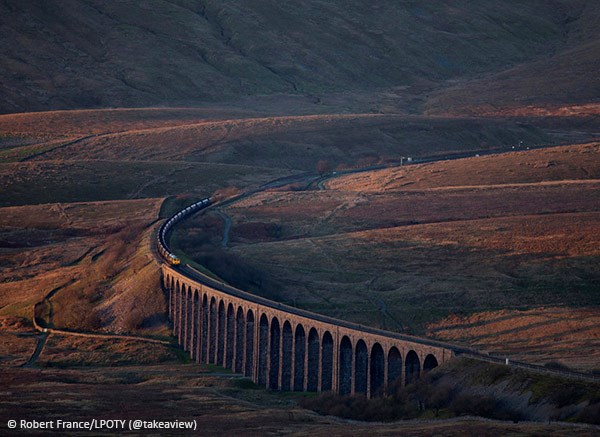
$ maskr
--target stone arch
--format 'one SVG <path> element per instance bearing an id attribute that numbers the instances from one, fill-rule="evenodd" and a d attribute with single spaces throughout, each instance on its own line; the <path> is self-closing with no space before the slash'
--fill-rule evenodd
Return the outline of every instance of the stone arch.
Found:
<path id="1" fill-rule="evenodd" d="M 423 363 L 423 372 L 425 373 L 433 369 L 438 366 L 438 362 L 436 358 L 433 354 L 428 354 L 425 358 L 425 359 Z"/>
<path id="2" fill-rule="evenodd" d="M 308 339 L 308 363 L 307 386 L 307 391 L 317 391 L 318 389 L 319 356 L 319 336 L 317 331 L 315 328 L 311 328 L 309 332 Z"/>
<path id="3" fill-rule="evenodd" d="M 383 348 L 379 343 L 375 343 L 372 347 L 370 357 L 370 396 L 374 397 L 383 395 L 384 381 L 384 374 L 385 360 Z"/>
<path id="4" fill-rule="evenodd" d="M 390 394 L 396 390 L 401 383 L 402 361 L 401 355 L 399 351 L 396 347 L 391 347 L 388 353 L 388 380 L 387 378 L 388 393 Z"/>
<path id="5" fill-rule="evenodd" d="M 168 311 L 168 315 L 171 322 L 175 321 L 174 320 L 174 305 L 175 297 L 174 299 L 175 286 L 175 282 L 174 278 L 171 278 L 170 286 L 168 288 L 169 294 Z"/>
<path id="6" fill-rule="evenodd" d="M 235 317 L 233 305 L 231 302 L 227 307 L 226 330 L 225 360 L 225 367 L 233 370 L 233 362 L 235 337 Z"/>
<path id="7" fill-rule="evenodd" d="M 366 345 L 363 340 L 359 340 L 356 345 L 355 350 L 355 393 L 360 393 L 367 394 L 367 383 L 368 361 L 368 350 Z"/>
<path id="8" fill-rule="evenodd" d="M 333 340 L 332 336 L 328 330 L 323 335 L 321 352 L 322 356 L 321 363 L 321 391 L 328 391 L 332 390 L 333 368 Z"/>
<path id="9" fill-rule="evenodd" d="M 175 310 L 176 314 L 175 316 L 178 327 L 178 330 L 181 320 L 181 306 L 182 304 L 181 295 L 183 284 L 179 283 L 176 289 L 176 295 Z"/>
<path id="10" fill-rule="evenodd" d="M 243 307 L 239 306 L 236 313 L 235 326 L 235 336 L 236 338 L 233 364 L 233 368 L 234 372 L 244 373 L 243 363 L 244 357 L 245 333 L 245 320 Z"/>
<path id="11" fill-rule="evenodd" d="M 259 341 L 258 348 L 259 346 L 258 367 L 258 385 L 267 385 L 267 367 L 269 339 L 269 323 L 266 315 L 262 314 L 260 318 L 259 325 Z"/>
<path id="12" fill-rule="evenodd" d="M 306 347 L 306 336 L 304 328 L 301 324 L 298 324 L 295 331 L 294 342 L 294 376 L 293 389 L 296 391 L 304 391 L 305 371 Z"/>
<path id="13" fill-rule="evenodd" d="M 417 354 L 414 350 L 410 350 L 406 355 L 405 364 L 405 386 L 415 381 L 419 378 L 420 374 L 420 362 L 419 358 Z"/>
<path id="14" fill-rule="evenodd" d="M 292 332 L 292 324 L 287 320 L 283 323 L 283 327 L 281 330 L 281 381 L 280 386 L 282 391 L 290 391 L 292 387 L 292 351 L 294 343 L 294 336 Z"/>
<path id="15" fill-rule="evenodd" d="M 184 341 L 184 334 L 185 330 L 184 330 L 186 319 L 186 301 L 185 297 L 186 289 L 186 284 L 182 283 L 179 291 L 178 304 L 178 338 L 179 344 L 184 344 L 183 339 Z"/>
<path id="16" fill-rule="evenodd" d="M 187 296 L 187 288 L 185 284 L 182 284 L 180 294 L 180 319 L 179 325 L 178 336 L 179 344 L 182 345 L 184 350 L 188 350 L 186 342 L 187 326 L 188 315 L 187 314 L 188 301 Z"/>
<path id="17" fill-rule="evenodd" d="M 193 352 L 192 346 L 193 324 L 194 307 L 193 304 L 193 291 L 191 286 L 187 286 L 187 291 L 185 295 L 185 299 L 186 303 L 185 310 L 186 315 L 185 322 L 184 343 L 185 345 L 184 350 L 190 352 L 190 356 Z"/>
<path id="18" fill-rule="evenodd" d="M 279 389 L 279 376 L 280 358 L 281 336 L 281 331 L 279 321 L 276 316 L 271 319 L 270 332 L 269 363 L 269 380 L 268 387 L 272 389 Z"/>
<path id="19" fill-rule="evenodd" d="M 254 367 L 254 313 L 250 308 L 247 313 L 246 321 L 245 334 L 245 356 L 244 375 L 248 377 L 253 377 Z"/>
<path id="20" fill-rule="evenodd" d="M 282 345 L 281 350 L 282 354 L 281 359 L 281 389 L 285 391 L 290 391 L 291 387 L 292 365 L 293 336 L 290 321 L 284 321 L 282 332 Z"/>
<path id="21" fill-rule="evenodd" d="M 351 393 L 352 385 L 352 344 L 348 336 L 344 336 L 340 342 L 339 361 L 339 395 L 346 395 Z"/>
<path id="22" fill-rule="evenodd" d="M 177 296 L 179 288 L 179 281 L 175 281 L 173 286 L 170 290 L 170 317 L 173 324 L 173 334 L 175 335 L 176 331 L 177 315 Z"/>
<path id="23" fill-rule="evenodd" d="M 181 313 L 179 336 L 179 343 L 182 347 L 184 351 L 187 351 L 188 349 L 186 342 L 187 326 L 188 315 L 187 314 L 187 303 L 188 301 L 187 296 L 188 288 L 186 284 L 182 284 L 181 291 L 181 308 L 180 315 Z"/>
<path id="24" fill-rule="evenodd" d="M 216 363 L 216 356 L 217 330 L 217 315 L 216 300 L 214 296 L 210 300 L 209 317 L 209 329 L 208 352 L 208 363 L 212 364 Z"/>
<path id="25" fill-rule="evenodd" d="M 177 294 L 177 330 L 176 335 L 178 344 L 182 345 L 183 330 L 183 326 L 185 317 L 185 313 L 183 309 L 184 301 L 183 296 L 185 292 L 185 284 L 182 283 L 178 289 Z"/>
<path id="26" fill-rule="evenodd" d="M 327 331 L 328 325 L 315 321 L 316 326 L 312 328 L 279 316 L 263 315 L 261 311 L 272 312 L 258 304 L 253 306 L 259 309 L 258 315 L 247 307 L 248 303 L 233 304 L 228 301 L 235 298 L 225 296 L 193 281 L 189 283 L 166 272 L 171 270 L 163 267 L 162 284 L 169 293 L 169 314 L 172 318 L 174 333 L 184 350 L 189 352 L 193 360 L 210 362 L 225 366 L 237 372 L 243 372 L 258 382 L 260 377 L 264 386 L 286 390 L 303 390 L 324 391 L 336 389 L 342 395 L 354 392 L 377 396 L 385 388 L 388 393 L 401 384 L 410 384 L 424 373 L 438 367 L 440 363 L 436 349 L 421 346 L 409 341 L 405 351 L 401 354 L 398 346 L 390 346 L 394 341 L 391 336 L 383 343 L 376 343 L 376 335 L 354 343 L 361 334 L 357 331 L 333 342 L 337 332 Z M 256 317 L 260 317 L 263 326 L 256 326 Z M 211 297 L 213 291 L 217 296 Z M 366 351 L 366 366 L 364 357 Z"/>
<path id="27" fill-rule="evenodd" d="M 210 362 L 209 361 L 208 356 L 209 332 L 209 322 L 208 299 L 206 294 L 202 294 L 202 315 L 201 330 L 200 353 L 200 360 L 206 363 Z"/>
<path id="28" fill-rule="evenodd" d="M 173 296 L 173 314 L 172 318 L 173 324 L 173 335 L 179 339 L 179 333 L 178 335 L 180 315 L 179 312 L 180 292 L 180 288 L 179 281 L 177 281 Z"/>
<path id="29" fill-rule="evenodd" d="M 198 362 L 199 360 L 199 343 L 201 324 L 201 310 L 199 298 L 199 292 L 196 288 L 193 293 L 193 305 L 192 326 L 191 349 L 191 358 Z"/>
<path id="30" fill-rule="evenodd" d="M 224 355 L 226 327 L 226 320 L 225 305 L 223 300 L 220 299 L 218 307 L 218 319 L 217 336 L 218 340 L 217 347 L 217 355 L 216 364 L 220 366 L 224 366 Z"/>

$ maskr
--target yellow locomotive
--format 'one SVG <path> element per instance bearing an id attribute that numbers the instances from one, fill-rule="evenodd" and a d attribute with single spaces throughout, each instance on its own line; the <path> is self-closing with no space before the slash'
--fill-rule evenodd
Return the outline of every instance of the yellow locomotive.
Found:
<path id="1" fill-rule="evenodd" d="M 169 253 L 167 257 L 167 260 L 169 264 L 174 265 L 179 265 L 181 262 L 179 258 L 173 254 L 171 253 Z"/>

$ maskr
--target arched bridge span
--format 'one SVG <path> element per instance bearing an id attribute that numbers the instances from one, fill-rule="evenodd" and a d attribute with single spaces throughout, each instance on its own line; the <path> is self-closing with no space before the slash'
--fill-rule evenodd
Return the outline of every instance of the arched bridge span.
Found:
<path id="1" fill-rule="evenodd" d="M 198 362 L 216 364 L 250 377 L 254 382 L 272 389 L 302 391 L 332 391 L 342 394 L 362 393 L 370 397 L 381 395 L 400 385 L 409 384 L 425 372 L 452 358 L 452 350 L 436 342 L 362 326 L 280 304 L 220 283 L 186 266 L 171 266 L 164 264 L 162 268 L 163 285 L 168 292 L 169 312 L 174 332 L 181 346 Z"/>

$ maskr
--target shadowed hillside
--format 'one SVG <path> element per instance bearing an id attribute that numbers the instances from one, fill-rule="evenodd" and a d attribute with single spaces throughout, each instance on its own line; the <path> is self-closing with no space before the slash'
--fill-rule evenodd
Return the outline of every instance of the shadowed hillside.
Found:
<path id="1" fill-rule="evenodd" d="M 328 93 L 410 86 L 427 89 L 449 79 L 472 79 L 533 61 L 553 67 L 557 62 L 538 60 L 557 55 L 568 63 L 577 51 L 594 53 L 593 1 L 512 1 L 402 2 L 306 2 L 178 0 L 143 3 L 132 1 L 106 2 L 98 0 L 32 0 L 26 2 L 6 1 L 0 2 L 1 50 L 0 112 L 13 112 L 67 108 L 191 104 L 253 95 L 278 94 L 308 94 L 316 96 L 316 101 Z M 574 87 L 592 71 L 594 61 L 581 67 L 573 75 Z M 550 77 L 557 77 L 545 67 L 543 72 Z M 557 65 L 562 75 L 567 66 Z M 539 73 L 524 66 L 526 72 Z M 410 93 L 402 88 L 394 92 Z M 570 101 L 572 95 L 560 95 Z"/>
<path id="2" fill-rule="evenodd" d="M 577 104 L 600 101 L 600 77 L 596 72 L 600 70 L 600 34 L 598 30 L 598 23 L 600 19 L 600 9 L 595 2 L 569 2 L 570 9 L 564 8 L 563 37 L 564 44 L 560 50 L 548 50 L 547 55 L 476 79 L 457 83 L 446 89 L 434 93 L 425 106 L 427 113 L 465 113 L 470 114 L 497 113 L 529 105 L 552 106 L 558 103 Z"/>

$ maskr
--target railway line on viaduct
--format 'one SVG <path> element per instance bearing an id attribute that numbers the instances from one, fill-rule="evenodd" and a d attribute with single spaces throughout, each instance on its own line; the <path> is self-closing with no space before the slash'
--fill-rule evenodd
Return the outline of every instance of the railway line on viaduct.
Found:
<path id="1" fill-rule="evenodd" d="M 178 222 L 199 211 L 213 206 L 210 198 L 206 198 L 180 211 L 164 222 L 158 230 L 157 241 L 158 251 L 166 262 L 162 264 L 162 284 L 168 295 L 168 314 L 173 326 L 173 333 L 179 344 L 196 362 L 218 365 L 251 378 L 256 384 L 273 389 L 287 391 L 332 391 L 339 394 L 362 394 L 372 397 L 389 393 L 400 385 L 410 384 L 422 374 L 459 355 L 499 364 L 509 364 L 507 359 L 487 355 L 471 349 L 423 338 L 373 328 L 318 314 L 269 300 L 218 281 L 187 265 L 179 264 L 179 259 L 170 251 L 168 235 Z M 555 370 L 536 365 L 511 361 L 510 366 L 574 378 L 597 381 L 598 377 L 577 372 Z M 294 176 L 269 183 L 226 201 L 227 203 L 300 177 Z"/>
<path id="2" fill-rule="evenodd" d="M 331 391 L 341 394 L 362 393 L 371 397 L 388 392 L 398 384 L 409 384 L 422 374 L 451 359 L 456 351 L 442 343 L 368 327 L 310 312 L 263 298 L 218 281 L 186 265 L 179 264 L 179 260 L 170 250 L 168 236 L 178 222 L 199 211 L 213 206 L 210 198 L 205 198 L 178 212 L 164 222 L 158 231 L 157 240 L 158 250 L 165 262 L 162 266 L 162 284 L 168 295 L 168 311 L 178 343 L 197 362 L 219 365 L 250 378 L 257 384 L 268 388 L 287 391 Z M 227 201 L 231 202 L 259 191 L 305 177 L 299 175 L 271 182 Z"/>
<path id="3" fill-rule="evenodd" d="M 332 391 L 342 394 L 364 393 L 369 396 L 385 392 L 397 383 L 408 384 L 421 374 L 452 358 L 453 351 L 437 343 L 354 324 L 291 307 L 256 296 L 215 281 L 186 266 L 178 268 L 164 264 L 162 268 L 164 286 L 169 292 L 169 315 L 173 323 L 173 331 L 180 345 L 198 362 L 220 365 L 251 378 L 256 383 L 273 389 L 300 391 Z"/>

